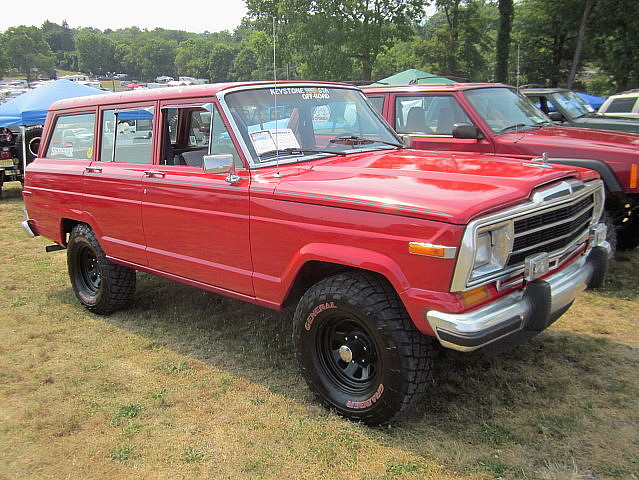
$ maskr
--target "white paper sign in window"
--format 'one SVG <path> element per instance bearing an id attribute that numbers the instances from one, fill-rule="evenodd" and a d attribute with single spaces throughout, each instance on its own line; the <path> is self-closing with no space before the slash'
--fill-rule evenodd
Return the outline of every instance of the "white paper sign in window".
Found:
<path id="1" fill-rule="evenodd" d="M 267 152 L 278 150 L 283 150 L 289 148 L 300 148 L 299 143 L 292 130 L 287 128 L 283 128 L 281 129 L 272 129 L 262 130 L 250 133 L 250 137 L 257 154 L 261 155 Z"/>

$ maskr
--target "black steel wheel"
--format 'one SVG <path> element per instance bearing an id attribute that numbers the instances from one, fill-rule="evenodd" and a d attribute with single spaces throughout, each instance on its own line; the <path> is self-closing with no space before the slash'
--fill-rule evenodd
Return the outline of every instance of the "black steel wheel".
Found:
<path id="1" fill-rule="evenodd" d="M 92 229 L 87 224 L 78 224 L 71 231 L 67 248 L 67 262 L 69 274 L 73 289 L 76 296 L 87 309 L 97 314 L 108 314 L 125 306 L 130 300 L 135 292 L 136 276 L 134 270 L 109 262 L 106 257 Z"/>
<path id="2" fill-rule="evenodd" d="M 424 395 L 431 375 L 433 350 L 432 339 L 417 331 L 392 287 L 382 276 L 357 271 L 334 275 L 315 284 L 302 297 L 295 311 L 294 341 L 297 356 L 303 376 L 311 389 L 327 407 L 332 408 L 345 417 L 372 425 L 390 422 L 409 409 Z"/>

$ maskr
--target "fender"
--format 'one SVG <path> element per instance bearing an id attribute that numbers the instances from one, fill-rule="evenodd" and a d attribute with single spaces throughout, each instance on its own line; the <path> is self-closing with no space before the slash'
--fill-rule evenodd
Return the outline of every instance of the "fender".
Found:
<path id="1" fill-rule="evenodd" d="M 575 166 L 587 168 L 596 171 L 601 177 L 608 191 L 614 193 L 623 193 L 623 189 L 613 170 L 611 169 L 609 165 L 601 161 L 592 159 L 568 158 L 557 158 L 551 157 L 548 159 L 549 163 L 554 163 L 571 166 Z"/>
<path id="2" fill-rule="evenodd" d="M 89 212 L 73 210 L 62 212 L 63 214 L 60 218 L 60 223 L 59 230 L 60 234 L 59 241 L 55 240 L 61 245 L 66 246 L 67 242 L 66 240 L 65 221 L 70 221 L 88 224 L 96 235 L 99 241 L 103 238 L 103 233 L 94 218 Z M 100 242 L 101 246 L 102 246 L 104 242 Z"/>
<path id="3" fill-rule="evenodd" d="M 301 268 L 309 261 L 317 261 L 347 266 L 375 272 L 385 277 L 391 284 L 395 290 L 399 294 L 410 287 L 409 283 L 401 269 L 393 259 L 379 252 L 367 249 L 336 244 L 320 243 L 311 243 L 302 247 L 293 257 L 281 278 L 281 285 L 286 287 L 280 291 L 279 304 L 283 303 L 290 291 Z"/>

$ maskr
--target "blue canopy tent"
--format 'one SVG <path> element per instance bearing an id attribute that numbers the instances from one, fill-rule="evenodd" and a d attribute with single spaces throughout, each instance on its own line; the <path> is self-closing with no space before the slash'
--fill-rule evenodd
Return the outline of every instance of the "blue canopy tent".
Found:
<path id="1" fill-rule="evenodd" d="M 40 125 L 44 124 L 49 107 L 56 101 L 61 99 L 106 93 L 101 90 L 64 79 L 60 79 L 22 94 L 5 103 L 0 106 L 0 127 Z"/>
<path id="2" fill-rule="evenodd" d="M 606 99 L 606 97 L 602 97 L 591 95 L 584 93 L 580 92 L 576 92 L 581 98 L 589 104 L 591 105 L 591 106 L 595 111 L 599 109 L 599 108 L 603 103 Z"/>
<path id="3" fill-rule="evenodd" d="M 22 94 L 0 106 L 0 127 L 20 126 L 22 130 L 22 139 L 23 173 L 26 166 L 25 126 L 43 125 L 49 108 L 56 100 L 106 93 L 101 90 L 87 86 L 64 79 L 60 79 Z"/>

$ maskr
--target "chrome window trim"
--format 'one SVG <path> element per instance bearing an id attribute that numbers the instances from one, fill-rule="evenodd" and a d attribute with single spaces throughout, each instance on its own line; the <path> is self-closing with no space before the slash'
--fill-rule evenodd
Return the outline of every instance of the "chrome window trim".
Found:
<path id="1" fill-rule="evenodd" d="M 246 85 L 234 87 L 219 91 L 216 95 L 221 108 L 227 119 L 229 127 L 233 132 L 237 140 L 241 150 L 248 163 L 250 168 L 254 169 L 297 163 L 300 157 L 280 158 L 279 162 L 276 160 L 260 163 L 255 162 L 235 120 L 225 99 L 226 95 L 242 91 L 251 90 L 260 90 L 276 88 L 297 88 L 301 87 L 320 88 L 329 88 L 350 90 L 360 94 L 368 105 L 375 116 L 382 120 L 384 124 L 397 140 L 398 144 L 402 144 L 401 140 L 382 116 L 371 106 L 367 98 L 361 90 L 354 86 L 335 84 L 329 84 L 313 82 L 289 82 L 280 84 L 268 83 L 257 85 Z M 382 146 L 371 149 L 370 144 L 365 147 L 350 150 L 346 153 L 360 153 L 368 151 L 379 150 Z M 315 154 L 304 156 L 308 160 L 331 157 L 330 154 Z M 389 148 L 385 144 L 383 148 Z"/>
<path id="2" fill-rule="evenodd" d="M 564 180 L 555 185 L 537 190 L 532 194 L 529 201 L 520 205 L 471 221 L 467 226 L 461 240 L 456 264 L 450 288 L 451 292 L 467 290 L 496 281 L 503 280 L 523 272 L 523 266 L 515 266 L 497 271 L 475 280 L 471 280 L 475 254 L 475 243 L 478 232 L 502 222 L 520 220 L 534 215 L 542 210 L 551 211 L 561 208 L 570 203 L 574 203 L 587 196 L 599 192 L 603 193 L 603 180 L 595 180 L 585 183 L 576 180 L 568 181 Z M 585 232 L 559 252 L 552 252 L 550 259 L 552 263 L 563 256 L 588 236 L 588 229 Z M 594 213 L 589 225 L 597 222 L 597 198 L 595 194 Z"/>

